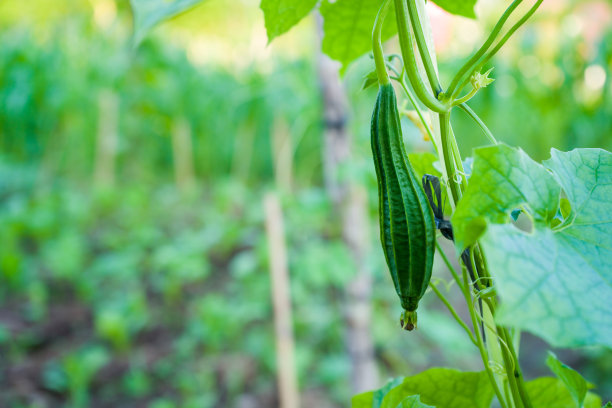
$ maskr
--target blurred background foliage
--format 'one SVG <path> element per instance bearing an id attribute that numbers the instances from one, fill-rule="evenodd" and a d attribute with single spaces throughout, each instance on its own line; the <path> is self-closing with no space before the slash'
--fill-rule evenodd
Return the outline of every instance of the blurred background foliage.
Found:
<path id="1" fill-rule="evenodd" d="M 32 0 L 0 2 L 0 381 L 0 405 L 10 407 L 84 406 L 217 407 L 275 406 L 275 354 L 262 193 L 274 187 L 273 133 L 286 132 L 293 143 L 292 191 L 282 196 L 290 266 L 299 380 L 304 406 L 347 406 L 350 368 L 345 346 L 342 292 L 356 268 L 341 238 L 338 221 L 323 185 L 322 103 L 317 74 L 317 39 L 314 20 L 308 19 L 289 34 L 268 46 L 256 0 L 233 1 L 212 0 L 156 30 L 137 48 L 131 47 L 131 12 L 126 0 Z M 496 83 L 473 99 L 472 105 L 500 140 L 520 146 L 536 159 L 547 159 L 550 148 L 599 147 L 612 149 L 612 20 L 610 2 L 584 0 L 549 3 L 494 62 Z M 372 334 L 382 377 L 412 374 L 431 365 L 450 365 L 468 370 L 479 370 L 479 360 L 466 338 L 432 296 L 426 298 L 419 333 L 407 335 L 397 328 L 397 304 L 375 237 L 376 186 L 369 153 L 369 119 L 375 91 L 360 91 L 362 78 L 373 63 L 366 57 L 350 68 L 344 78 L 350 102 L 354 149 L 351 162 L 341 175 L 368 187 L 373 249 L 367 260 L 374 277 Z M 504 2 L 492 0 L 480 4 L 480 22 L 451 18 L 432 8 L 442 75 L 447 77 L 492 25 Z M 612 399 L 612 354 L 599 349 L 559 353 L 597 385 L 602 396 Z M 464 155 L 486 140 L 460 111 L 452 118 Z M 531 376 L 543 374 L 544 345 L 527 335 L 524 358 Z M 430 150 L 416 130 L 406 121 L 407 144 L 417 151 Z M 176 162 L 192 161 L 192 169 L 182 173 Z M 446 278 L 440 262 L 435 276 Z"/>

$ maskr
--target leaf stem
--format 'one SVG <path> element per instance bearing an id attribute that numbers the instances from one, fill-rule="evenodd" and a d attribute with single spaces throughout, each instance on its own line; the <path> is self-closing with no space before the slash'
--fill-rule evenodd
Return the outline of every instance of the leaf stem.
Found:
<path id="1" fill-rule="evenodd" d="M 478 89 L 474 87 L 469 93 L 462 97 L 454 101 L 453 104 L 455 106 L 465 103 L 471 99 L 475 96 L 479 89 Z"/>

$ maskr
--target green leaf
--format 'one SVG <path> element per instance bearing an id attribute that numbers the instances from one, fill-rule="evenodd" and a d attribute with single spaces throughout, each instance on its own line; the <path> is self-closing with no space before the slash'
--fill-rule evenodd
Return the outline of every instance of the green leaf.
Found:
<path id="1" fill-rule="evenodd" d="M 173 17 L 191 8 L 205 0 L 130 0 L 134 17 L 134 42 L 137 46 L 155 25 L 165 20 Z"/>
<path id="2" fill-rule="evenodd" d="M 429 405 L 427 405 L 421 402 L 420 398 L 421 397 L 417 395 L 415 396 L 410 396 L 401 401 L 401 403 L 394 408 L 436 408 Z"/>
<path id="3" fill-rule="evenodd" d="M 418 176 L 422 179 L 423 175 L 428 174 L 435 176 L 441 179 L 442 175 L 436 166 L 440 163 L 437 156 L 429 152 L 420 152 L 418 153 L 409 153 L 408 155 L 410 163 Z M 451 214 L 452 210 L 447 195 L 447 190 L 442 184 L 441 189 L 441 199 L 444 206 L 444 214 Z"/>
<path id="4" fill-rule="evenodd" d="M 548 366 L 558 378 L 560 380 L 564 383 L 569 392 L 579 408 L 582 407 L 587 393 L 587 381 L 576 371 L 559 361 L 554 353 L 549 352 L 546 362 Z"/>
<path id="5" fill-rule="evenodd" d="M 476 15 L 474 9 L 477 0 L 431 0 L 436 4 L 443 9 L 449 12 L 449 13 L 470 18 L 476 18 Z"/>
<path id="6" fill-rule="evenodd" d="M 561 380 L 550 377 L 541 377 L 526 383 L 526 390 L 532 402 L 533 408 L 577 408 L 576 403 Z M 601 405 L 601 398 L 592 393 L 587 393 L 584 405 L 584 408 L 599 408 Z"/>
<path id="7" fill-rule="evenodd" d="M 601 407 L 604 408 L 612 408 L 612 402 L 607 402 L 605 406 Z"/>
<path id="8" fill-rule="evenodd" d="M 439 178 L 442 177 L 441 173 L 435 166 L 436 163 L 438 163 L 438 158 L 433 153 L 427 152 L 421 152 L 417 153 L 409 153 L 408 155 L 409 161 L 418 176 L 422 178 L 423 174 L 428 174 L 433 175 Z"/>
<path id="9" fill-rule="evenodd" d="M 392 389 L 383 400 L 382 408 L 410 407 L 412 405 L 401 405 L 407 397 L 419 395 L 422 402 L 438 408 L 489 408 L 494 394 L 487 376 L 485 372 L 463 372 L 456 370 L 444 368 L 432 368 L 414 376 L 405 378 L 402 384 Z M 418 408 L 422 405 L 414 405 Z"/>
<path id="10" fill-rule="evenodd" d="M 486 233 L 480 241 L 486 255 L 489 267 L 502 302 L 496 316 L 497 323 L 526 330 L 541 337 L 556 347 L 571 347 L 591 345 L 612 346 L 612 302 L 605 301 L 612 298 L 612 169 L 612 153 L 597 149 L 578 149 L 568 153 L 553 150 L 552 159 L 545 163 L 567 196 L 571 206 L 570 216 L 558 227 L 552 229 L 536 219 L 532 233 L 523 232 L 511 225 L 487 225 L 483 221 L 482 230 L 486 229 Z M 515 204 L 516 186 L 521 186 L 531 209 L 543 219 L 550 214 L 549 200 L 551 188 L 548 181 L 536 181 L 542 186 L 535 195 L 533 177 L 540 168 L 515 161 L 506 163 L 493 155 L 487 161 L 491 166 L 488 179 L 491 184 L 498 183 L 490 194 L 499 197 L 506 197 L 510 204 L 503 200 L 496 201 L 498 213 L 488 219 L 498 222 L 504 222 L 497 214 L 504 213 Z M 463 200 L 475 204 L 473 195 L 482 197 L 481 193 L 470 189 L 480 184 L 485 189 L 486 177 L 477 169 Z M 529 167 L 533 168 L 530 177 L 519 177 L 512 186 L 496 175 L 505 173 L 508 167 L 516 167 L 515 172 L 522 172 Z M 457 223 L 457 232 L 465 237 L 466 223 Z"/>
<path id="11" fill-rule="evenodd" d="M 398 385 L 402 383 L 404 377 L 396 377 L 398 378 L 391 379 L 381 388 L 377 390 L 363 393 L 356 395 L 352 398 L 351 404 L 352 408 L 378 408 L 381 406 L 383 399 L 389 391 Z"/>
<path id="12" fill-rule="evenodd" d="M 362 86 L 362 90 L 368 89 L 369 88 L 375 85 L 378 85 L 378 77 L 377 72 L 376 70 L 372 70 L 364 77 L 364 81 Z"/>
<path id="13" fill-rule="evenodd" d="M 474 244 L 484 233 L 488 224 L 508 223 L 511 214 L 517 207 L 525 206 L 536 222 L 547 223 L 554 218 L 558 208 L 560 188 L 546 169 L 531 159 L 521 150 L 502 144 L 475 149 L 473 168 L 468 187 L 452 218 L 456 247 L 459 252 Z"/>
<path id="14" fill-rule="evenodd" d="M 264 18 L 269 42 L 288 31 L 310 13 L 319 0 L 262 0 L 260 7 L 264 14 Z"/>
<path id="15" fill-rule="evenodd" d="M 322 43 L 322 49 L 327 55 L 343 64 L 342 70 L 345 70 L 349 63 L 371 50 L 372 46 L 372 30 L 376 16 L 383 0 L 337 0 L 333 3 L 329 0 L 324 0 L 320 9 L 324 22 L 323 26 L 324 36 Z M 383 26 L 383 41 L 389 38 L 396 33 L 395 15 L 391 8 Z"/>

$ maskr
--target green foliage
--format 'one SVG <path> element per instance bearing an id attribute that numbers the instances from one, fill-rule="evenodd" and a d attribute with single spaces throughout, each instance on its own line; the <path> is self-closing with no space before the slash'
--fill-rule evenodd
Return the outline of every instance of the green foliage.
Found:
<path id="1" fill-rule="evenodd" d="M 12 373 L 19 373 L 21 361 L 32 362 L 28 355 L 41 356 L 41 388 L 75 407 L 117 402 L 104 399 L 118 394 L 124 404 L 166 407 L 234 406 L 240 394 L 268 394 L 274 387 L 274 352 L 270 316 L 266 245 L 258 193 L 272 174 L 269 134 L 280 117 L 290 123 L 295 145 L 296 190 L 285 199 L 299 376 L 308 386 L 322 389 L 337 402 L 346 400 L 350 367 L 346 358 L 340 295 L 351 281 L 356 265 L 341 238 L 329 201 L 317 186 L 320 181 L 320 104 L 313 66 L 299 62 L 275 61 L 274 67 L 194 68 L 184 53 L 153 39 L 129 53 L 122 30 L 104 33 L 81 16 L 56 29 L 44 45 L 25 31 L 6 31 L 0 53 L 0 200 L 0 304 L 10 311 L 1 315 L 0 350 Z M 610 273 L 610 153 L 592 150 L 558 153 L 541 166 L 521 151 L 503 145 L 477 150 L 473 170 L 465 168 L 470 185 L 455 215 L 459 250 L 479 240 L 493 275 L 494 286 L 478 293 L 500 294 L 503 308 L 497 310 L 498 323 L 531 331 L 557 345 L 611 344 Z M 549 93 L 539 81 L 527 81 L 512 63 L 496 71 L 497 86 L 515 82 L 521 89 L 509 98 L 491 91 L 473 102 L 498 120 L 499 128 L 528 139 L 532 150 L 541 155 L 552 144 L 558 147 L 582 143 L 595 145 L 610 127 L 604 108 L 609 86 L 594 103 L 575 101 L 575 89 L 582 87 L 583 62 L 562 46 L 564 83 Z M 433 369 L 405 379 L 396 379 L 380 390 L 354 397 L 356 407 L 487 407 L 494 396 L 485 374 Z M 346 65 L 369 50 L 371 25 L 381 1 L 325 1 L 322 6 L 325 30 L 324 50 Z M 117 162 L 118 183 L 114 190 L 96 191 L 89 188 L 96 149 L 99 95 L 116 93 L 120 110 L 117 130 L 121 137 Z M 526 385 L 536 407 L 601 407 L 601 399 L 588 391 L 585 379 L 551 355 L 547 362 L 558 378 L 540 378 Z M 176 121 L 185 119 L 192 127 L 196 178 L 206 186 L 181 197 L 170 183 L 173 160 L 169 135 Z M 270 41 L 296 24 L 315 6 L 316 1 L 264 0 L 261 4 Z M 132 0 L 137 42 L 156 24 L 198 3 L 193 0 L 153 1 Z M 405 371 L 402 361 L 407 348 L 383 318 L 374 321 L 378 352 L 389 371 Z M 448 355 L 456 352 L 458 342 L 445 330 L 444 315 L 432 310 L 432 326 L 411 339 L 410 352 L 437 345 Z M 69 322 L 68 334 L 49 340 L 44 327 L 51 327 L 64 306 L 84 313 Z M 434 154 L 412 154 L 416 172 L 441 176 Z M 387 284 L 376 276 L 374 308 L 383 315 L 391 309 Z M 473 18 L 475 1 L 437 1 L 441 8 Z M 11 398 L 16 389 L 0 395 L 0 405 L 23 406 L 35 402 Z M 345 178 L 374 178 L 354 164 L 342 170 Z M 358 153 L 365 151 L 364 130 L 356 127 Z M 597 51 L 599 61 L 610 60 L 605 40 Z M 517 220 L 522 229 L 528 216 L 533 232 L 525 234 L 510 223 Z M 395 32 L 393 15 L 388 17 L 384 39 Z M 520 53 L 530 54 L 529 44 L 540 42 L 527 36 Z M 121 374 L 100 384 L 106 368 Z M 382 260 L 368 260 L 375 270 L 383 270 Z M 550 131 L 546 138 L 539 137 L 543 127 Z M 475 132 L 456 131 L 463 138 Z M 364 117 L 357 106 L 352 116 Z M 243 186 L 257 185 L 250 193 Z"/>
<path id="2" fill-rule="evenodd" d="M 130 0 L 134 17 L 134 41 L 137 46 L 155 25 L 165 20 L 173 17 L 188 10 L 204 0 Z"/>
<path id="3" fill-rule="evenodd" d="M 320 104 L 318 90 L 303 83 L 315 81 L 315 68 L 304 61 L 279 61 L 274 70 L 278 83 L 272 87 L 260 66 L 249 66 L 234 73 L 218 66 L 201 70 L 191 64 L 184 51 L 158 40 L 147 40 L 133 53 L 125 46 L 129 39 L 126 34 L 101 32 L 85 23 L 72 23 L 57 28 L 47 44 L 41 44 L 26 30 L 7 30 L 0 53 L 0 70 L 7 80 L 0 82 L 0 103 L 7 108 L 0 110 L 0 148 L 10 160 L 0 181 L 0 190 L 28 176 L 40 186 L 53 187 L 57 176 L 83 183 L 90 183 L 95 157 L 100 95 L 108 92 L 116 96 L 119 110 L 117 124 L 119 139 L 117 158 L 117 180 L 140 182 L 171 181 L 174 173 L 171 134 L 174 124 L 183 117 L 191 127 L 195 176 L 207 182 L 228 175 L 252 184 L 272 179 L 272 156 L 269 137 L 278 119 L 292 124 L 291 132 L 296 150 L 294 173 L 296 183 L 320 179 L 320 127 L 318 123 Z M 78 258 L 78 241 L 67 238 L 56 245 L 73 246 L 74 259 Z M 11 166 L 17 163 L 28 163 L 31 172 L 19 171 Z M 217 111 L 232 112 L 232 121 Z M 7 255 L 1 262 L 12 263 L 12 255 Z M 281 103 L 288 99 L 294 100 L 292 104 Z M 206 148 L 216 142 L 217 149 Z M 77 60 L 71 55 L 84 55 Z"/>
<path id="4" fill-rule="evenodd" d="M 399 378 L 389 379 L 387 383 L 381 388 L 377 390 L 364 393 L 356 395 L 352 398 L 351 404 L 352 408 L 380 408 L 382 404 L 384 397 L 394 388 L 399 385 L 403 382 L 403 378 Z"/>
<path id="5" fill-rule="evenodd" d="M 396 407 L 397 408 L 435 408 L 430 405 L 423 404 L 420 400 L 420 396 L 416 395 L 418 396 L 410 396 L 403 399 Z"/>
<path id="6" fill-rule="evenodd" d="M 471 18 L 476 18 L 474 8 L 478 0 L 431 0 L 445 10 L 453 14 Z"/>
<path id="7" fill-rule="evenodd" d="M 94 317 L 92 328 L 87 322 L 74 322 L 76 337 L 69 333 L 57 338 L 57 353 L 49 357 L 44 386 L 80 406 L 88 406 L 86 401 L 99 401 L 109 394 L 128 404 L 161 389 L 181 406 L 205 397 L 207 401 L 193 402 L 194 407 L 215 405 L 218 386 L 215 382 L 215 370 L 230 370 L 220 386 L 225 387 L 231 405 L 249 385 L 264 391 L 274 388 L 274 356 L 266 244 L 259 194 L 222 182 L 190 197 L 180 197 L 171 185 L 152 190 L 130 185 L 98 196 L 68 188 L 31 197 L 22 190 L 11 193 L 7 201 L 12 205 L 0 207 L 0 234 L 15 242 L 19 263 L 9 282 L 3 276 L 0 291 L 0 302 L 18 302 L 22 307 L 11 313 L 13 318 L 30 322 L 29 307 L 38 307 L 36 328 L 56 315 L 58 306 L 67 304 Z M 342 400 L 349 397 L 345 379 L 348 372 L 342 327 L 341 302 L 336 294 L 352 278 L 355 268 L 330 223 L 329 203 L 320 190 L 300 194 L 284 203 L 290 252 L 296 333 L 299 338 L 300 376 L 307 377 L 309 386 L 333 389 L 325 398 Z M 11 344 L 4 354 L 5 363 L 14 366 L 38 343 L 37 331 L 10 331 L 0 346 Z M 42 255 L 55 250 L 68 257 L 67 246 L 55 246 L 76 233 L 81 239 L 78 273 L 66 275 L 62 264 L 49 264 Z M 120 374 L 100 385 L 97 375 L 104 370 L 115 370 Z M 73 341 L 83 341 L 83 351 L 72 352 Z M 253 386 L 252 369 L 260 376 Z"/>
<path id="8" fill-rule="evenodd" d="M 534 408 L 580 408 L 562 381 L 556 378 L 548 377 L 541 377 L 526 383 L 526 390 L 531 398 Z M 587 408 L 599 408 L 601 405 L 601 399 L 597 396 L 591 393 L 587 393 L 586 398 L 582 407 Z"/>
<path id="9" fill-rule="evenodd" d="M 553 229 L 536 219 L 532 233 L 523 232 L 510 224 L 494 225 L 479 225 L 477 231 L 467 232 L 472 227 L 463 222 L 463 218 L 453 218 L 458 236 L 477 236 L 486 228 L 486 233 L 480 241 L 488 257 L 496 287 L 503 301 L 497 319 L 502 324 L 529 330 L 556 346 L 611 345 L 612 323 L 608 317 L 612 314 L 612 309 L 608 303 L 593 300 L 611 297 L 612 257 L 610 253 L 609 213 L 605 198 L 612 194 L 610 178 L 612 162 L 612 154 L 596 149 L 580 149 L 567 153 L 553 151 L 551 160 L 545 162 L 558 184 L 554 186 L 547 180 L 528 203 L 534 214 L 540 214 L 540 221 L 550 212 L 549 197 L 557 195 L 560 187 L 565 192 L 572 208 L 571 216 Z M 473 195 L 482 196 L 478 188 L 486 189 L 486 183 L 496 183 L 496 196 L 514 197 L 513 175 L 528 166 L 535 168 L 536 164 L 525 158 L 519 161 L 516 152 L 512 161 L 506 161 L 508 148 L 495 147 L 491 156 L 482 157 L 477 153 L 474 164 L 475 171 L 466 195 L 460 205 L 470 202 L 477 206 Z M 510 221 L 508 215 L 516 201 L 510 199 L 508 204 L 498 204 L 488 222 Z M 504 183 L 497 181 L 500 174 L 510 174 Z M 483 173 L 479 171 L 484 161 L 490 171 Z"/>
<path id="10" fill-rule="evenodd" d="M 363 84 L 362 86 L 362 90 L 365 90 L 376 85 L 378 85 L 378 78 L 377 71 L 375 70 L 371 70 L 364 78 Z"/>
<path id="11" fill-rule="evenodd" d="M 333 3 L 328 0 L 324 0 L 320 8 L 324 21 L 324 36 L 322 44 L 323 51 L 332 58 L 343 63 L 343 70 L 353 61 L 370 50 L 372 42 L 372 25 L 383 0 L 339 0 Z M 382 37 L 384 41 L 396 33 L 394 13 L 390 12 L 385 21 Z"/>
<path id="12" fill-rule="evenodd" d="M 269 42 L 288 31 L 305 17 L 316 5 L 319 0 L 262 0 L 260 7 L 264 14 L 266 28 Z"/>
<path id="13" fill-rule="evenodd" d="M 103 348 L 96 347 L 86 349 L 74 354 L 69 355 L 64 358 L 63 365 L 70 395 L 70 401 L 69 406 L 72 408 L 84 408 L 89 406 L 88 397 L 88 388 L 96 372 L 102 368 L 108 362 L 108 354 Z"/>
<path id="14" fill-rule="evenodd" d="M 523 151 L 504 145 L 497 145 L 474 150 L 474 162 L 473 173 L 467 190 L 452 217 L 457 250 L 461 251 L 476 242 L 486 230 L 488 223 L 499 224 L 508 222 L 510 213 L 516 208 L 524 206 L 536 223 L 548 225 L 557 212 L 560 188 L 545 168 L 532 160 Z"/>
<path id="15" fill-rule="evenodd" d="M 433 153 L 427 152 L 421 152 L 419 153 L 409 153 L 408 156 L 409 160 L 417 175 L 418 175 L 421 179 L 423 175 L 428 174 L 438 177 L 443 176 L 436 166 L 439 162 L 438 158 Z"/>
<path id="16" fill-rule="evenodd" d="M 392 380 L 384 387 L 379 390 L 358 395 L 353 398 L 352 403 L 353 408 L 386 408 L 409 407 L 466 408 L 488 408 L 493 398 L 493 393 L 487 376 L 484 372 L 478 373 L 465 372 L 444 368 L 432 368 L 411 377 L 407 377 L 399 384 L 400 379 Z"/>
<path id="17" fill-rule="evenodd" d="M 546 363 L 551 370 L 564 384 L 570 393 L 576 404 L 579 408 L 582 407 L 587 393 L 588 385 L 585 379 L 577 372 L 557 359 L 554 353 L 549 352 Z"/>

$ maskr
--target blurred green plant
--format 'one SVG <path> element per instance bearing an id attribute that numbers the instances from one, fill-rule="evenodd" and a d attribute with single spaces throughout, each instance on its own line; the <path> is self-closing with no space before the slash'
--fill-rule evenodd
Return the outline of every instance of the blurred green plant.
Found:
<path id="1" fill-rule="evenodd" d="M 231 70 L 211 65 L 195 67 L 185 51 L 154 35 L 134 51 L 126 29 L 102 30 L 92 22 L 90 6 L 70 9 L 52 4 L 55 21 L 44 41 L 32 26 L 18 25 L 19 13 L 4 13 L 0 54 L 0 303 L 0 379 L 9 384 L 26 377 L 15 376 L 31 362 L 39 372 L 41 392 L 59 404 L 87 405 L 88 401 L 121 402 L 162 407 L 232 405 L 244 394 L 267 398 L 275 386 L 266 248 L 259 197 L 272 179 L 272 157 L 269 136 L 279 115 L 289 124 L 294 144 L 296 195 L 284 198 L 290 254 L 300 381 L 307 389 L 322 390 L 325 398 L 341 407 L 348 398 L 348 361 L 344 349 L 340 290 L 353 273 L 330 204 L 321 188 L 320 97 L 312 61 L 278 59 L 260 66 L 256 63 Z M 536 29 L 524 35 L 520 51 L 545 68 L 551 63 L 562 68 L 563 84 L 555 87 L 535 78 L 522 79 L 525 61 L 496 61 L 496 92 L 480 93 L 472 102 L 501 140 L 515 144 L 519 139 L 534 158 L 545 157 L 551 144 L 563 150 L 576 146 L 597 145 L 610 149 L 611 119 L 603 113 L 610 105 L 609 74 L 598 98 L 580 98 L 585 67 L 597 65 L 610 72 L 610 33 L 600 40 L 595 61 L 575 53 L 582 39 L 564 35 L 561 51 L 553 57 L 539 55 L 533 45 L 539 34 Z M 424 337 L 410 351 L 386 318 L 374 321 L 378 357 L 391 374 L 410 370 L 427 364 L 433 350 L 439 359 L 470 364 L 468 341 L 452 340 L 461 336 L 446 315 L 432 311 L 425 319 L 442 323 L 421 329 Z M 108 191 L 93 191 L 92 185 L 99 118 L 99 95 L 107 91 L 118 97 L 117 187 Z M 172 184 L 173 160 L 170 133 L 178 117 L 185 118 L 191 127 L 196 178 L 199 186 L 191 196 L 181 196 Z M 354 121 L 357 158 L 342 176 L 368 180 L 370 195 L 375 195 L 376 182 L 368 161 L 368 130 Z M 365 64 L 346 71 L 354 118 L 369 117 L 372 93 L 359 91 Z M 387 278 L 376 274 L 374 307 L 378 316 L 393 315 Z M 586 376 L 594 380 L 610 370 L 610 354 L 595 350 Z M 1 387 L 1 406 L 22 406 L 34 403 L 15 387 Z M 466 136 L 468 147 L 483 143 L 478 129 L 458 114 L 456 132 Z M 421 134 L 406 123 L 407 143 L 422 149 Z M 541 141 L 538 125 L 554 129 L 558 139 Z M 379 258 L 369 260 L 375 270 L 383 270 Z M 519 95 L 507 93 L 517 85 L 525 91 Z"/>

